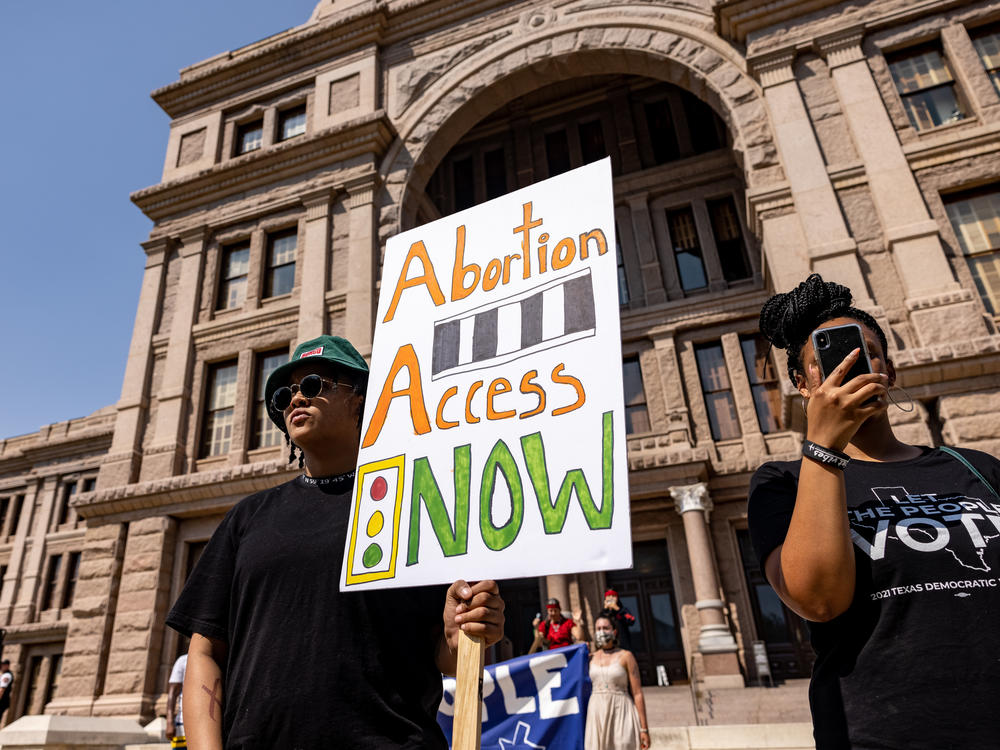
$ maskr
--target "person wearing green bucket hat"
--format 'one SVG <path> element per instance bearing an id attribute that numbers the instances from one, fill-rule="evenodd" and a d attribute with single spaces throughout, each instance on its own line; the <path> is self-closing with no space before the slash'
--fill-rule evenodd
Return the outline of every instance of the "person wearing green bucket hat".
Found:
<path id="1" fill-rule="evenodd" d="M 290 448 L 289 463 L 297 457 L 304 474 L 289 482 L 245 498 L 234 506 L 216 530 L 167 618 L 168 625 L 191 638 L 185 688 L 185 729 L 191 750 L 345 747 L 446 749 L 445 738 L 435 719 L 442 692 L 441 673 L 454 674 L 459 630 L 484 637 L 488 646 L 503 637 L 504 604 L 494 581 L 456 581 L 450 586 L 340 593 L 339 583 L 353 489 L 368 373 L 367 362 L 345 338 L 322 335 L 298 345 L 289 361 L 274 370 L 264 386 L 269 417 L 285 434 Z"/>

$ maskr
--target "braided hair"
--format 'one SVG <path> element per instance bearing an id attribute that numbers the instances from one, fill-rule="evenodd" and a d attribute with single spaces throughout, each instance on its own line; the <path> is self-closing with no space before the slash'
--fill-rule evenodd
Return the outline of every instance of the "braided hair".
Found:
<path id="1" fill-rule="evenodd" d="M 796 385 L 795 374 L 805 374 L 801 359 L 801 351 L 812 332 L 823 323 L 834 318 L 843 317 L 850 318 L 864 325 L 876 334 L 884 352 L 888 350 L 887 340 L 884 332 L 875 319 L 866 312 L 851 306 L 852 296 L 850 289 L 834 282 L 825 282 L 820 275 L 814 273 L 790 292 L 777 294 L 768 299 L 762 307 L 759 320 L 759 330 L 772 345 L 785 350 L 787 354 L 789 379 Z"/>

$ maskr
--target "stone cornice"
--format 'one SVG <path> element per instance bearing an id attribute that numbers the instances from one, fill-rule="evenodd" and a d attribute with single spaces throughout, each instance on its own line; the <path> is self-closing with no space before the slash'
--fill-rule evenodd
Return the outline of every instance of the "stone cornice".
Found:
<path id="1" fill-rule="evenodd" d="M 965 389 L 964 380 L 975 377 L 988 376 L 995 382 L 1000 370 L 1000 334 L 972 339 L 967 339 L 925 347 L 905 349 L 892 354 L 898 375 L 898 383 L 905 388 L 925 387 L 930 390 L 945 392 L 955 389 Z"/>
<path id="2" fill-rule="evenodd" d="M 254 88 L 307 67 L 345 54 L 359 47 L 380 41 L 386 21 L 381 2 L 371 2 L 349 10 L 344 14 L 316 23 L 308 23 L 236 50 L 225 52 L 182 70 L 180 79 L 154 91 L 151 98 L 172 118 L 177 118 L 242 91 Z"/>
<path id="3" fill-rule="evenodd" d="M 840 3 L 843 0 L 722 0 L 714 5 L 718 34 L 740 44 L 745 43 L 748 33 L 786 22 L 791 19 L 809 14 Z"/>
<path id="4" fill-rule="evenodd" d="M 394 129 L 382 109 L 315 134 L 294 139 L 263 150 L 225 161 L 195 175 L 163 183 L 137 191 L 130 196 L 132 200 L 151 220 L 161 221 L 177 213 L 250 190 L 255 187 L 291 178 L 352 157 L 365 154 L 383 155 L 394 135 Z"/>
<path id="5" fill-rule="evenodd" d="M 424 35 L 445 25 L 453 25 L 465 19 L 481 15 L 492 8 L 510 4 L 510 0 L 368 0 L 233 51 L 225 52 L 182 70 L 180 79 L 153 92 L 152 97 L 169 116 L 177 118 L 244 91 L 349 54 L 367 45 L 386 46 L 400 40 Z"/>
<path id="6" fill-rule="evenodd" d="M 288 468 L 282 459 L 227 467 L 209 471 L 181 475 L 114 487 L 76 495 L 70 504 L 82 518 L 89 519 L 121 516 L 136 512 L 147 517 L 151 509 L 163 513 L 177 512 L 190 504 L 244 496 L 273 487 L 295 476 L 301 470 Z"/>
<path id="7" fill-rule="evenodd" d="M 5 627 L 4 644 L 10 644 L 37 643 L 65 639 L 68 630 L 69 620 L 60 620 L 58 621 L 23 623 L 24 624 L 9 625 Z"/>
<path id="8" fill-rule="evenodd" d="M 631 340 L 633 333 L 640 334 L 645 338 L 653 338 L 667 334 L 672 335 L 690 328 L 699 328 L 737 318 L 750 318 L 756 324 L 760 309 L 771 292 L 758 286 L 750 286 L 744 291 L 731 290 L 726 293 L 673 300 L 663 304 L 633 312 L 622 311 L 622 339 Z"/>

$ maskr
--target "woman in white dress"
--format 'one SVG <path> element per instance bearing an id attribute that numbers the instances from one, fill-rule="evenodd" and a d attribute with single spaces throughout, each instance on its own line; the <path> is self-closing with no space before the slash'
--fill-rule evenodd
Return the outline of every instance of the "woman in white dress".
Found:
<path id="1" fill-rule="evenodd" d="M 595 649 L 590 658 L 590 676 L 592 683 L 592 693 L 589 702 L 585 733 L 585 749 L 590 750 L 646 750 L 651 746 L 644 701 L 636 659 L 630 651 L 619 648 L 617 642 L 617 632 L 608 617 L 599 617 L 595 622 Z"/>

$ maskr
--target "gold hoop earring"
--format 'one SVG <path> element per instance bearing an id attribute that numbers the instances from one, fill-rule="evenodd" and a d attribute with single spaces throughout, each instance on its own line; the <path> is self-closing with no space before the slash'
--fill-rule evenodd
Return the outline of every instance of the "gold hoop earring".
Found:
<path id="1" fill-rule="evenodd" d="M 894 385 L 892 388 L 897 389 L 903 393 L 910 408 L 905 408 L 894 398 L 892 389 L 887 390 L 887 394 L 890 400 L 897 408 L 906 413 L 912 412 L 915 408 L 914 398 L 904 389 L 898 385 Z"/>

